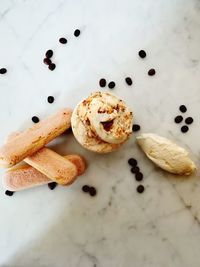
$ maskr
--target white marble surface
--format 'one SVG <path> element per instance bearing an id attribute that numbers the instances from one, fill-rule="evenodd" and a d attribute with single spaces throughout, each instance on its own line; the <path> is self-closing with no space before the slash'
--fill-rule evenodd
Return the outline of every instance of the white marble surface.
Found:
<path id="1" fill-rule="evenodd" d="M 9 132 L 22 129 L 33 124 L 30 117 L 37 115 L 42 118 L 65 106 L 73 107 L 79 100 L 95 90 L 99 90 L 98 81 L 101 77 L 115 81 L 117 85 L 113 91 L 129 103 L 135 114 L 135 121 L 142 125 L 142 132 L 154 132 L 175 140 L 190 151 L 193 158 L 199 168 L 200 147 L 199 143 L 200 115 L 199 103 L 200 99 L 200 1 L 194 0 L 158 1 L 148 0 L 56 0 L 0 0 L 0 66 L 8 68 L 8 74 L 0 76 L 0 122 L 1 126 L 0 139 L 1 144 Z M 90 163 L 86 174 L 69 188 L 58 187 L 52 192 L 45 186 L 17 193 L 12 197 L 4 196 L 4 190 L 0 187 L 0 267 L 6 267 L 138 267 L 200 267 L 200 188 L 199 171 L 191 178 L 178 178 L 158 170 L 145 157 L 136 145 L 134 135 L 120 151 L 109 155 L 95 155 L 82 149 L 71 136 L 65 136 L 54 142 L 53 147 L 61 153 L 74 152 L 82 153 Z M 142 196 L 136 193 L 137 183 L 127 167 L 127 159 L 132 156 L 137 158 L 145 177 L 144 183 L 146 190 Z M 178 114 L 179 104 L 186 104 L 188 108 L 187 115 L 194 117 L 194 123 L 187 134 L 180 134 L 180 127 L 173 123 L 174 116 Z M 50 72 L 42 62 L 44 53 L 49 47 L 55 51 L 56 71 Z M 98 190 L 98 197 L 92 198 L 80 191 L 83 184 L 93 184 Z M 142 48 L 146 50 L 148 55 L 145 60 L 139 59 L 137 53 Z M 124 81 L 125 76 L 133 77 L 133 87 L 128 87 Z M 55 95 L 55 102 L 52 106 L 46 102 L 47 95 Z M 68 45 L 58 44 L 58 37 L 67 36 Z M 81 28 L 81 35 L 78 39 L 72 35 L 75 28 Z M 156 76 L 148 77 L 147 72 L 153 66 L 157 72 Z"/>

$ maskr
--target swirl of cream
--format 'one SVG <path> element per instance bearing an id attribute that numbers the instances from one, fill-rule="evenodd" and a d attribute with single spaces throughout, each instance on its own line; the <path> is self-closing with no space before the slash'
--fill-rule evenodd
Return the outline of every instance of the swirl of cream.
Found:
<path id="1" fill-rule="evenodd" d="M 127 140 L 130 135 L 132 131 L 131 127 L 132 127 L 133 116 L 132 113 L 124 102 L 115 96 L 109 93 L 103 92 L 94 92 L 87 98 L 79 103 L 74 110 L 72 116 L 71 122 L 72 126 L 72 130 L 77 141 L 86 148 L 93 151 L 100 153 L 107 153 L 113 151 L 117 149 Z"/>
<path id="2" fill-rule="evenodd" d="M 88 118 L 92 126 L 95 130 L 98 136 L 104 141 L 108 143 L 115 144 L 119 144 L 123 142 L 127 139 L 131 132 L 132 120 L 132 115 L 129 109 L 124 102 L 115 96 L 107 93 L 101 93 L 101 94 L 92 99 L 88 108 Z"/>

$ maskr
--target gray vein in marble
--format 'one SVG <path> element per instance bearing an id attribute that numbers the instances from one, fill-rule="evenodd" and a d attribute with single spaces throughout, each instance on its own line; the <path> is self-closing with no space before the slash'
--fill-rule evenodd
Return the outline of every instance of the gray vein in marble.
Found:
<path id="1" fill-rule="evenodd" d="M 21 55 L 18 57 L 22 57 L 21 56 L 24 52 L 24 51 L 28 49 L 31 44 L 31 42 L 35 37 L 38 33 L 38 32 L 42 30 L 43 26 L 48 20 L 49 18 L 55 14 L 57 10 L 58 10 L 65 4 L 65 0 L 62 0 L 57 6 L 56 8 L 55 8 L 47 14 L 44 18 L 39 24 L 35 30 L 28 39 L 24 45 L 22 51 Z"/>

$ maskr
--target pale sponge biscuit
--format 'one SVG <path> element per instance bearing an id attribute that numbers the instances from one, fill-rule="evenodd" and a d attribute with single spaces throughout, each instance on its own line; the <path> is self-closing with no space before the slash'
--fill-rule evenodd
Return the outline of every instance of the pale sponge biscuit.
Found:
<path id="1" fill-rule="evenodd" d="M 69 160 L 68 159 L 63 157 L 57 153 L 48 148 L 44 147 L 35 153 L 30 156 L 25 158 L 24 161 L 45 175 L 52 180 L 62 185 L 66 185 L 70 183 L 75 180 L 78 174 L 78 171 L 75 164 L 74 164 Z"/>
<path id="2" fill-rule="evenodd" d="M 129 137 L 132 131 L 133 116 L 132 113 L 125 103 L 125 102 L 120 99 L 114 95 L 106 92 L 96 92 L 91 94 L 88 98 L 79 103 L 73 112 L 71 120 L 72 129 L 75 137 L 82 146 L 92 151 L 100 153 L 106 153 L 111 152 L 115 150 L 121 146 Z"/>
<path id="3" fill-rule="evenodd" d="M 21 161 L 28 156 L 29 156 L 36 152 L 43 147 L 52 140 L 60 135 L 68 129 L 71 125 L 71 121 L 72 109 L 66 108 L 61 110 L 55 114 L 41 121 L 30 128 L 18 134 L 14 134 L 9 139 L 5 145 L 0 148 L 0 166 L 5 167 L 10 167 L 16 164 Z"/>
<path id="4" fill-rule="evenodd" d="M 181 175 L 189 175 L 194 172 L 196 168 L 194 163 L 193 162 L 189 157 L 188 152 L 183 148 L 178 146 L 178 145 L 167 139 L 151 133 L 146 133 L 148 134 L 143 134 L 137 137 L 137 142 L 149 159 L 153 161 L 156 165 L 165 170 L 171 173 Z"/>
<path id="5" fill-rule="evenodd" d="M 47 184 L 52 182 L 52 180 L 50 179 L 44 174 L 40 172 L 31 166 L 27 164 L 22 164 L 24 165 L 16 166 L 10 169 L 3 175 L 2 179 L 3 187 L 7 190 L 14 191 L 18 191 L 31 188 L 37 186 Z M 74 155 L 68 155 L 64 157 L 74 164 L 76 167 L 78 176 L 82 175 L 85 171 L 86 167 L 86 165 L 85 161 L 81 156 L 72 154 Z M 70 181 L 69 179 L 67 184 L 64 185 L 69 185 L 73 183 L 75 180 L 73 177 Z"/>

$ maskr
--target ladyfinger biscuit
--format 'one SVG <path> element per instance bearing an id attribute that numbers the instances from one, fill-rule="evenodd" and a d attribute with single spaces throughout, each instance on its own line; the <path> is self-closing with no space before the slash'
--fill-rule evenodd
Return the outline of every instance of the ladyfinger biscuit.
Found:
<path id="1" fill-rule="evenodd" d="M 75 180 L 78 173 L 76 166 L 71 162 L 67 159 L 61 156 L 57 153 L 48 148 L 44 147 L 37 152 L 28 157 L 25 158 L 24 161 L 45 175 L 52 180 L 62 185 L 66 185 L 70 182 Z"/>
<path id="2" fill-rule="evenodd" d="M 31 166 L 27 164 L 23 164 L 22 166 L 13 167 L 4 174 L 2 181 L 3 185 L 6 190 L 14 191 L 18 191 L 45 184 L 52 182 L 52 180 Z M 72 162 L 74 164 L 75 164 L 79 175 L 83 174 L 86 168 L 85 162 L 83 158 L 78 155 L 69 155 L 65 156 L 65 158 Z M 72 183 L 74 180 L 70 181 L 72 182 L 69 181 L 68 185 Z"/>
<path id="3" fill-rule="evenodd" d="M 82 175 L 84 172 L 86 168 L 86 163 L 82 157 L 76 154 L 72 154 L 64 156 L 64 157 L 76 165 L 78 173 L 78 176 Z M 19 135 L 19 132 L 15 132 L 11 133 L 11 134 L 7 136 L 7 138 L 5 142 L 9 142 L 12 139 L 18 135 Z M 15 167 L 18 169 L 19 169 L 19 166 Z M 16 168 L 14 167 L 13 167 L 12 170 Z"/>
<path id="4" fill-rule="evenodd" d="M 29 156 L 36 152 L 43 147 L 52 140 L 61 134 L 69 128 L 71 124 L 70 122 L 72 113 L 72 110 L 68 108 L 61 110 L 55 114 L 48 118 L 41 121 L 30 128 L 16 135 L 16 137 L 12 137 L 5 145 L 0 148 L 0 165 L 4 167 L 10 167 L 16 164 L 21 161 L 28 156 Z"/>

